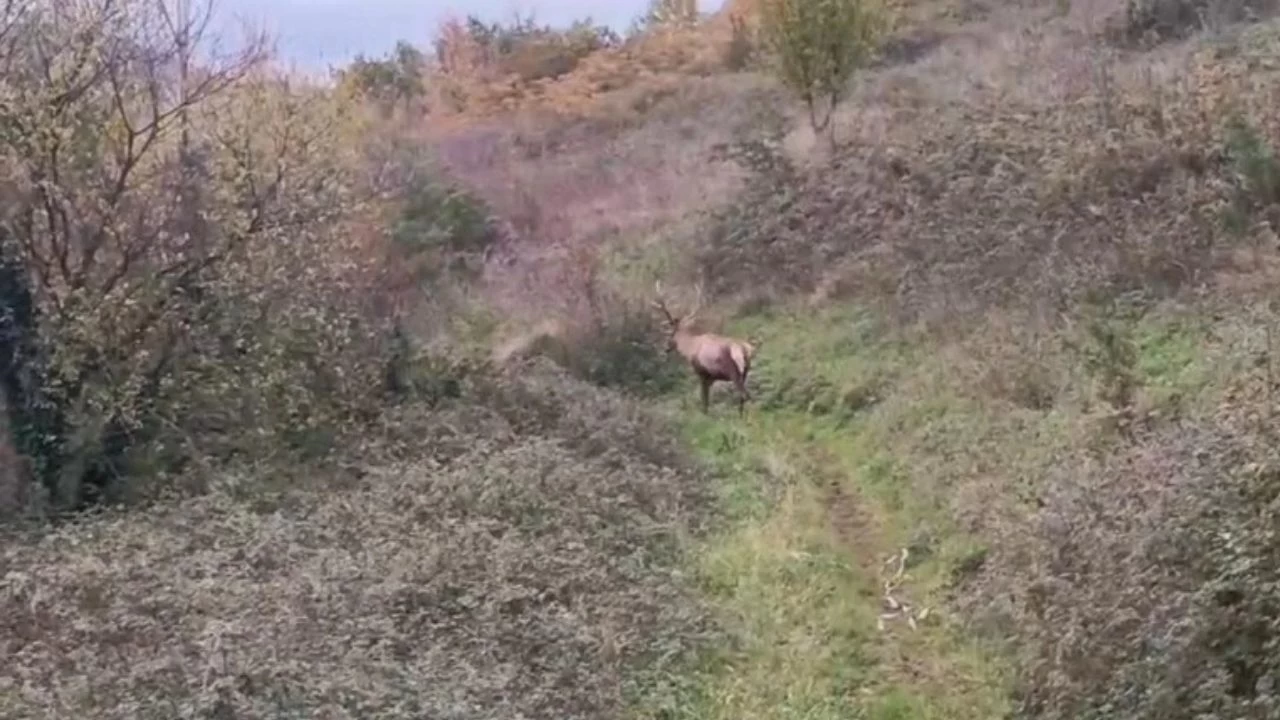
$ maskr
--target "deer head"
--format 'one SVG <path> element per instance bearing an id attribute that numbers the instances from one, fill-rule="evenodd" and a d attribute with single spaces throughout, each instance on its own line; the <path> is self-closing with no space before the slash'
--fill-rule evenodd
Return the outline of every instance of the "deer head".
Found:
<path id="1" fill-rule="evenodd" d="M 682 316 L 678 316 L 671 312 L 665 301 L 662 290 L 661 281 L 655 281 L 655 292 L 656 298 L 652 305 L 662 313 L 667 323 L 668 331 L 666 350 L 669 354 L 677 349 L 677 336 L 688 334 L 695 318 L 702 305 L 702 294 L 701 285 L 697 285 L 697 300 L 692 310 Z"/>

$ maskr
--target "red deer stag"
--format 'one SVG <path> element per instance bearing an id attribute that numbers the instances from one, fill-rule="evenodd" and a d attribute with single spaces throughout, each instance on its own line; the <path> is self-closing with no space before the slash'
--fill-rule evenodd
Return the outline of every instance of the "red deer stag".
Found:
<path id="1" fill-rule="evenodd" d="M 669 334 L 666 346 L 667 353 L 675 351 L 686 359 L 701 382 L 701 398 L 703 413 L 708 412 L 710 389 L 716 381 L 732 382 L 737 389 L 739 400 L 738 405 L 740 417 L 744 412 L 745 403 L 752 398 L 746 387 L 747 378 L 756 349 L 755 345 L 742 340 L 709 333 L 694 333 L 691 329 L 691 324 L 702 304 L 702 295 L 700 286 L 697 293 L 698 299 L 693 310 L 679 318 L 670 312 L 663 298 L 661 284 L 659 280 L 655 285 L 657 298 L 652 304 L 664 315 L 668 325 Z"/>

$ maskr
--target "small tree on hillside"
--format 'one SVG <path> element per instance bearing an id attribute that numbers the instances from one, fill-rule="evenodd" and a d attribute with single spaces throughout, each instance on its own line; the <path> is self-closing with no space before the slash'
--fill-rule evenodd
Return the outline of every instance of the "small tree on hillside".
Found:
<path id="1" fill-rule="evenodd" d="M 887 26 L 887 14 L 880 0 L 764 0 L 761 4 L 761 31 L 764 46 L 773 58 L 775 71 L 783 83 L 803 100 L 807 107 L 812 128 L 818 135 L 826 131 L 834 145 L 832 117 L 836 108 L 846 95 L 852 74 L 872 55 Z"/>
<path id="2" fill-rule="evenodd" d="M 426 81 L 425 77 L 426 59 L 421 51 L 404 40 L 397 42 L 394 50 L 382 59 L 367 58 L 358 54 L 348 67 L 337 72 L 338 82 L 350 84 L 357 92 L 378 102 L 387 110 L 400 104 L 409 111 L 415 102 L 421 100 L 426 95 Z"/>

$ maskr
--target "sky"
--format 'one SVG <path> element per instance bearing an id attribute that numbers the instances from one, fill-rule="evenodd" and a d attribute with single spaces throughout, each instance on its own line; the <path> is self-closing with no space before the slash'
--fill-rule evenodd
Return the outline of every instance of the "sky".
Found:
<path id="1" fill-rule="evenodd" d="M 517 11 L 522 15 L 533 14 L 538 23 L 559 26 L 587 16 L 622 33 L 647 7 L 649 0 L 456 0 L 450 3 L 439 0 L 214 0 L 216 17 L 223 28 L 237 19 L 247 20 L 271 33 L 276 39 L 276 48 L 285 62 L 320 71 L 329 65 L 343 65 L 356 55 L 380 56 L 392 48 L 397 40 L 404 39 L 426 48 L 429 44 L 436 24 L 451 13 L 460 16 L 474 14 L 491 21 L 510 19 Z M 717 10 L 723 0 L 699 0 L 700 10 L 707 11 Z"/>

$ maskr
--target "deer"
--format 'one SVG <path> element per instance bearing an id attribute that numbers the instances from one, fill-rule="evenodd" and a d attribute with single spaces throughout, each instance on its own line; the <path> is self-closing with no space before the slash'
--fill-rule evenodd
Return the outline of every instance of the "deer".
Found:
<path id="1" fill-rule="evenodd" d="M 711 333 L 694 333 L 690 327 L 702 305 L 701 285 L 697 289 L 697 299 L 693 310 L 681 316 L 674 315 L 669 309 L 663 297 L 661 280 L 654 283 L 656 298 L 652 305 L 663 314 L 667 323 L 668 334 L 665 348 L 667 353 L 678 352 L 689 364 L 701 383 L 701 401 L 703 413 L 708 413 L 711 386 L 718 381 L 732 382 L 737 390 L 739 417 L 745 413 L 745 403 L 752 398 L 746 386 L 752 360 L 759 344 Z"/>

